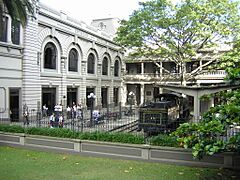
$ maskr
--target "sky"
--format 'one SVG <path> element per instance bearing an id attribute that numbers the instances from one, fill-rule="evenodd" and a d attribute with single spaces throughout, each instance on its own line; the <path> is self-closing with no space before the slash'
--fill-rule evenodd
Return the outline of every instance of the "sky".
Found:
<path id="1" fill-rule="evenodd" d="M 63 11 L 69 16 L 75 19 L 83 21 L 89 24 L 90 24 L 92 19 L 98 19 L 112 17 L 116 17 L 120 19 L 124 19 L 128 20 L 129 16 L 130 15 L 131 15 L 133 11 L 138 9 L 139 7 L 139 1 L 144 2 L 142 1 L 147 1 L 145 0 L 41 0 L 39 1 L 58 11 Z"/>

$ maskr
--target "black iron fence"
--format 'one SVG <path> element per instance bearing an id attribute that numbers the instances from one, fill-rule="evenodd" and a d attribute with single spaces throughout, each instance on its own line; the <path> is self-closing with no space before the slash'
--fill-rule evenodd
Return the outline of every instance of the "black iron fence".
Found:
<path id="1" fill-rule="evenodd" d="M 83 108 L 80 113 L 67 112 L 66 108 L 61 112 L 55 112 L 55 116 L 54 120 L 51 120 L 51 116 L 42 112 L 37 111 L 33 109 L 29 109 L 29 113 L 27 117 L 25 117 L 23 111 L 19 110 L 20 111 L 0 110 L 0 124 L 12 124 L 19 125 L 25 127 L 33 127 L 56 128 L 65 128 L 70 129 L 74 131 L 81 132 L 94 132 L 98 131 L 105 132 L 125 132 L 137 134 L 144 134 L 142 129 L 139 133 L 138 119 L 139 121 L 139 109 L 135 107 L 131 108 L 129 107 L 109 106 L 109 108 L 104 108 L 100 110 L 98 116 L 90 116 L 90 110 L 86 108 Z M 217 138 L 227 140 L 231 137 L 240 133 L 240 125 L 234 124 L 229 126 L 227 132 L 222 136 Z M 165 126 L 162 126 L 162 133 L 169 133 L 169 127 Z M 63 119 L 59 118 L 62 114 Z"/>
<path id="2" fill-rule="evenodd" d="M 29 112 L 27 116 L 25 116 L 23 111 L 14 112 L 14 117 L 12 114 L 13 112 L 9 110 L 4 110 L 6 111 L 0 113 L 0 124 L 13 124 L 28 127 L 66 128 L 70 129 L 74 131 L 85 132 L 93 132 L 97 131 L 110 132 L 121 132 L 140 133 L 136 131 L 137 129 L 138 109 L 134 108 L 130 110 L 129 107 L 122 107 L 112 106 L 114 107 L 109 106 L 109 108 L 104 108 L 100 110 L 96 111 L 91 111 L 86 108 L 81 109 L 81 111 L 77 112 L 70 111 L 70 112 L 65 109 L 60 112 L 53 112 L 54 115 L 43 112 L 40 112 L 35 110 L 29 109 Z M 95 113 L 92 117 L 90 113 L 91 112 Z"/>

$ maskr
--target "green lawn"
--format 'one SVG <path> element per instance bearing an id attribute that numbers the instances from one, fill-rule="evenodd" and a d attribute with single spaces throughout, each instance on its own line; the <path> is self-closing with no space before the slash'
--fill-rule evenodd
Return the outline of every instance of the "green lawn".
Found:
<path id="1" fill-rule="evenodd" d="M 156 163 L 151 163 L 136 161 L 119 160 L 104 158 L 83 157 L 78 155 L 73 155 L 56 153 L 35 151 L 15 148 L 10 147 L 0 146 L 0 180 L 10 180 L 14 179 L 19 180 L 23 179 L 25 180 L 29 179 L 30 180 L 38 179 L 45 180 L 59 180 L 63 179 L 70 180 L 76 179 L 80 180 L 85 179 L 101 179 L 105 180 L 109 179 L 114 180 L 122 179 L 127 180 L 139 180 L 144 179 L 155 180 L 159 179 L 168 180 L 177 179 L 175 180 L 213 179 L 238 179 L 238 177 L 229 171 L 225 171 L 221 169 L 199 168 L 180 166 L 171 165 Z"/>

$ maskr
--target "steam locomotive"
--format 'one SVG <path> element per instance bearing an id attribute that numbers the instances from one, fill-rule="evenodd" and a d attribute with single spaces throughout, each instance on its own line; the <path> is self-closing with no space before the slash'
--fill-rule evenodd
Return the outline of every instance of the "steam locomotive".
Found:
<path id="1" fill-rule="evenodd" d="M 190 117 L 190 112 L 187 98 L 182 96 L 182 95 L 175 93 L 162 93 L 164 94 L 159 94 L 154 97 L 155 101 L 148 104 L 142 106 L 139 111 L 138 130 L 141 131 L 142 129 L 147 136 L 151 135 L 155 135 L 158 134 L 162 132 L 169 132 L 173 131 L 178 127 L 180 123 L 186 122 Z"/>

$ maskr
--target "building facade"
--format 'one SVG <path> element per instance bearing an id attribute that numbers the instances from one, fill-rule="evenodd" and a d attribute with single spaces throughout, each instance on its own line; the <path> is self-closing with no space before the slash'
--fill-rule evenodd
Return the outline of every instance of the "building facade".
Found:
<path id="1" fill-rule="evenodd" d="M 124 87 L 123 91 L 125 95 L 125 101 L 127 105 L 130 98 L 129 93 L 133 92 L 135 105 L 140 105 L 147 104 L 154 101 L 154 97 L 158 94 L 162 93 L 175 92 L 186 95 L 189 100 L 189 105 L 192 112 L 190 113 L 194 116 L 193 119 L 197 120 L 201 119 L 201 115 L 216 104 L 218 100 L 213 98 L 206 100 L 202 100 L 200 99 L 202 95 L 206 95 L 229 89 L 225 87 L 226 83 L 225 78 L 227 73 L 223 70 L 215 70 L 209 71 L 206 67 L 218 59 L 221 54 L 229 50 L 230 49 L 221 49 L 204 50 L 200 51 L 196 57 L 191 62 L 187 62 L 181 67 L 174 62 L 165 60 L 148 57 L 148 58 L 143 57 L 137 58 L 125 57 L 125 61 L 126 71 L 124 77 L 123 76 Z M 185 77 L 185 82 L 183 82 L 183 73 Z"/>
<path id="2" fill-rule="evenodd" d="M 124 71 L 123 58 L 123 53 L 120 46 L 112 41 L 112 36 L 82 22 L 69 17 L 64 13 L 51 9 L 45 5 L 37 2 L 34 17 L 30 18 L 25 28 L 21 27 L 20 23 L 14 23 L 6 13 L 4 16 L 4 22 L 3 31 L 0 38 L 0 114 L 6 118 L 12 117 L 14 119 L 19 121 L 22 117 L 22 110 L 25 103 L 31 111 L 39 111 L 45 103 L 50 110 L 54 108 L 55 104 L 61 104 L 65 107 L 74 103 L 81 103 L 84 107 L 89 106 L 89 102 L 87 97 L 91 92 L 96 95 L 95 105 L 102 109 L 112 102 L 116 105 L 120 102 L 122 89 L 122 76 Z"/>

